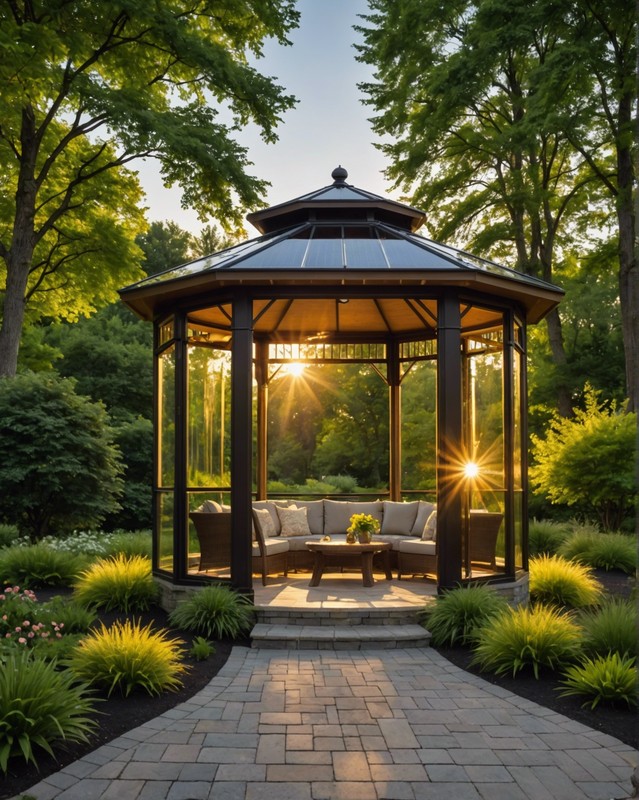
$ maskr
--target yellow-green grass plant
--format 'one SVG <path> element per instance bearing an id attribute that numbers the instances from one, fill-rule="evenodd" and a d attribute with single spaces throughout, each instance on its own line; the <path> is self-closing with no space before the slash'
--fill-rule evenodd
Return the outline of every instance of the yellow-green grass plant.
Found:
<path id="1" fill-rule="evenodd" d="M 587 658 L 580 664 L 569 666 L 561 682 L 566 688 L 560 692 L 560 696 L 581 696 L 587 698 L 583 705 L 594 709 L 600 702 L 613 703 L 625 703 L 630 707 L 637 706 L 637 671 L 634 657 L 622 656 L 617 653 L 610 653 L 603 656 L 597 656 L 591 659 Z"/>
<path id="2" fill-rule="evenodd" d="M 254 621 L 254 607 L 246 597 L 224 586 L 218 585 L 211 585 L 199 590 L 186 600 L 179 603 L 169 616 L 170 622 L 178 628 L 216 639 L 235 639 L 250 632 Z"/>
<path id="3" fill-rule="evenodd" d="M 0 583 L 5 584 L 11 583 L 29 589 L 48 586 L 71 586 L 87 563 L 87 559 L 81 556 L 61 552 L 41 544 L 27 546 L 16 546 L 0 551 Z"/>
<path id="4" fill-rule="evenodd" d="M 77 602 L 92 608 L 102 608 L 106 610 L 118 610 L 126 613 L 147 610 L 158 598 L 158 589 L 153 580 L 150 559 L 137 555 L 129 557 L 119 554 L 106 559 L 99 559 L 82 573 L 74 585 L 74 596 Z"/>
<path id="5" fill-rule="evenodd" d="M 620 656 L 637 656 L 637 611 L 636 604 L 629 600 L 617 597 L 610 597 L 600 607 L 582 612 L 578 619 L 583 631 L 583 646 L 586 653 L 592 656 L 604 656 L 610 653 L 616 653 Z"/>
<path id="6" fill-rule="evenodd" d="M 421 615 L 423 623 L 432 635 L 432 644 L 438 647 L 469 644 L 480 627 L 491 617 L 506 608 L 508 602 L 492 589 L 484 585 L 475 584 L 450 590 L 437 598 L 436 604 L 427 608 Z"/>
<path id="7" fill-rule="evenodd" d="M 87 684 L 79 683 L 70 671 L 58 669 L 56 664 L 33 656 L 27 649 L 11 653 L 0 670 L 0 770 L 6 773 L 10 759 L 22 757 L 27 763 L 31 762 L 37 766 L 37 754 L 40 749 L 54 756 L 54 748 L 63 741 L 72 742 L 87 742 L 88 736 L 96 727 L 94 704 Z"/>
<path id="8" fill-rule="evenodd" d="M 79 678 L 111 695 L 116 688 L 126 697 L 136 688 L 140 688 L 152 695 L 158 695 L 167 690 L 178 690 L 182 685 L 181 677 L 189 668 L 182 662 L 185 652 L 182 641 L 172 638 L 167 630 L 153 630 L 150 623 L 144 627 L 137 621 L 127 620 L 123 622 L 117 622 L 107 628 L 104 624 L 80 641 L 68 660 L 68 665 Z"/>
<path id="9" fill-rule="evenodd" d="M 570 608 L 579 608 L 596 604 L 601 599 L 603 590 L 601 585 L 592 574 L 591 569 L 581 564 L 569 561 L 557 555 L 551 556 L 543 555 L 529 559 L 529 579 L 530 597 L 533 602 L 537 602 Z"/>
<path id="10" fill-rule="evenodd" d="M 565 558 L 570 559 L 594 568 L 601 568 L 607 570 L 617 569 L 632 575 L 636 569 L 637 561 L 636 541 L 633 536 L 616 532 L 599 532 L 590 528 L 578 529 L 566 538 L 559 548 L 557 552 Z"/>
<path id="11" fill-rule="evenodd" d="M 529 532 L 528 537 L 529 553 L 532 557 L 544 554 L 551 555 L 555 554 L 568 535 L 566 526 L 556 522 L 548 520 L 538 520 L 534 519 L 529 522 Z"/>
<path id="12" fill-rule="evenodd" d="M 581 646 L 581 630 L 570 614 L 563 613 L 555 608 L 538 605 L 533 607 L 508 608 L 503 612 L 489 619 L 477 632 L 472 662 L 483 670 L 499 674 L 510 674 L 514 676 L 523 669 L 531 669 L 538 680 L 541 669 L 560 670 L 576 660 Z"/>

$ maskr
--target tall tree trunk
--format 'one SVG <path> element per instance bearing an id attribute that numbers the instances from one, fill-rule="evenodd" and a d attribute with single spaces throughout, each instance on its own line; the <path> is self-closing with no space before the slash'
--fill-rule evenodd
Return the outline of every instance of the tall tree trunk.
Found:
<path id="1" fill-rule="evenodd" d="M 563 337 L 560 317 L 557 309 L 554 309 L 546 318 L 550 347 L 553 359 L 558 371 L 557 382 L 557 410 L 560 415 L 564 417 L 571 417 L 573 414 L 571 393 L 567 385 L 565 372 L 567 361 L 563 341 Z"/>
<path id="2" fill-rule="evenodd" d="M 624 349 L 628 411 L 639 411 L 639 270 L 635 249 L 635 228 L 636 222 L 633 204 L 633 179 L 632 156 L 629 147 L 619 147 L 618 152 L 618 183 L 617 214 L 619 234 L 619 290 Z"/>
<path id="3" fill-rule="evenodd" d="M 25 312 L 25 298 L 29 274 L 35 246 L 35 237 L 34 226 L 37 189 L 35 177 L 35 168 L 38 144 L 35 128 L 35 118 L 31 106 L 26 106 L 22 113 L 21 145 L 20 168 L 16 193 L 16 211 L 11 244 L 5 256 L 7 277 L 2 307 L 0 333 L 0 377 L 10 377 L 16 375 L 19 347 Z"/>

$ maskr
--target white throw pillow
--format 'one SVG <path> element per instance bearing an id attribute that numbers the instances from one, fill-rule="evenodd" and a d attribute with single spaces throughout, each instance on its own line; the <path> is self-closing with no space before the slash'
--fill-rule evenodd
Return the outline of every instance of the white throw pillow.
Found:
<path id="1" fill-rule="evenodd" d="M 410 534 L 417 536 L 422 536 L 425 526 L 430 515 L 435 508 L 435 504 L 427 501 L 420 500 L 417 515 Z"/>
<path id="2" fill-rule="evenodd" d="M 265 509 L 253 509 L 254 517 L 257 525 L 259 525 L 260 531 L 264 539 L 271 538 L 277 535 L 274 523 L 270 513 L 268 509 L 264 508 Z"/>
<path id="3" fill-rule="evenodd" d="M 284 508 L 277 506 L 276 508 L 281 524 L 281 536 L 310 536 L 311 532 L 308 524 L 307 515 L 307 507 L 299 508 L 292 506 Z"/>
<path id="4" fill-rule="evenodd" d="M 437 533 L 437 511 L 435 508 L 431 513 L 424 527 L 422 535 L 422 540 L 427 541 L 435 541 Z"/>

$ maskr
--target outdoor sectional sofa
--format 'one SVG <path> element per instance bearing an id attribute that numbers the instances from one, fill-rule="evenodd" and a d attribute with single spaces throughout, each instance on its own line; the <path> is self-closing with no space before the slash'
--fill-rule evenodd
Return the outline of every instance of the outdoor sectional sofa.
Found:
<path id="1" fill-rule="evenodd" d="M 344 541 L 352 514 L 369 514 L 380 521 L 380 530 L 374 539 L 392 543 L 391 566 L 398 571 L 398 576 L 412 574 L 436 574 L 437 534 L 436 511 L 434 504 L 426 501 L 401 502 L 385 501 L 360 501 L 320 499 L 313 501 L 291 500 L 267 500 L 253 502 L 253 571 L 261 574 L 264 585 L 269 574 L 313 569 L 313 555 L 306 547 L 306 541 L 317 541 L 328 535 L 332 541 Z M 208 501 L 199 510 L 190 514 L 200 541 L 201 571 L 229 564 L 230 541 L 230 514 L 218 504 Z M 470 558 L 473 563 L 483 562 L 494 568 L 496 541 L 502 519 L 502 514 L 473 510 L 470 516 Z"/>

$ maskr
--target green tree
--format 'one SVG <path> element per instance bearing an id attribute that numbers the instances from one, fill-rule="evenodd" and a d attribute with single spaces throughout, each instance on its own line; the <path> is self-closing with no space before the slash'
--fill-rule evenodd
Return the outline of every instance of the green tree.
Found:
<path id="1" fill-rule="evenodd" d="M 364 364 L 344 364 L 331 367 L 334 388 L 330 396 L 324 396 L 323 407 L 328 410 L 324 415 L 313 458 L 313 469 L 319 475 L 337 475 L 344 474 L 356 477 L 360 486 L 378 487 L 388 482 L 389 451 L 388 402 L 388 386 L 374 370 Z"/>
<path id="2" fill-rule="evenodd" d="M 373 120 L 375 132 L 393 137 L 379 147 L 392 158 L 388 176 L 412 195 L 412 201 L 429 209 L 428 222 L 437 238 L 452 238 L 472 250 L 501 259 L 513 259 L 519 270 L 552 281 L 568 255 L 584 246 L 579 231 L 587 226 L 606 236 L 613 210 L 606 197 L 620 180 L 625 186 L 629 177 L 625 156 L 615 163 L 616 142 L 628 144 L 628 57 L 632 55 L 633 5 L 629 0 L 607 4 L 580 1 L 560 5 L 551 0 L 468 0 L 443 6 L 435 0 L 370 0 L 371 14 L 363 17 L 370 27 L 359 27 L 364 37 L 359 57 L 376 68 L 375 81 L 362 86 L 378 115 Z M 561 316 L 555 311 L 548 316 L 548 343 L 555 362 L 560 412 L 570 414 L 571 396 Z"/>
<path id="3" fill-rule="evenodd" d="M 69 532 L 79 527 L 91 527 L 100 523 L 107 514 L 118 509 L 118 498 L 122 491 L 120 454 L 112 443 L 113 437 L 104 407 L 76 394 L 72 381 L 47 373 L 25 373 L 12 378 L 0 378 L 0 519 L 15 524 L 34 541 L 47 534 Z"/>
<path id="4" fill-rule="evenodd" d="M 259 56 L 266 36 L 286 44 L 286 33 L 298 22 L 293 0 L 201 0 L 194 4 L 179 0 L 151 3 L 141 0 L 17 0 L 0 4 L 0 84 L 0 253 L 4 290 L 1 296 L 0 375 L 15 375 L 26 304 L 38 291 L 41 301 L 31 314 L 75 318 L 114 298 L 116 287 L 139 274 L 140 254 L 133 241 L 142 228 L 138 178 L 125 166 L 137 158 L 158 158 L 165 185 L 181 185 L 184 203 L 204 216 L 217 214 L 228 227 L 238 226 L 244 208 L 256 205 L 266 184 L 247 173 L 247 152 L 232 137 L 237 128 L 254 122 L 269 142 L 281 116 L 294 102 L 272 78 L 265 77 L 248 63 L 248 55 Z"/>
<path id="5" fill-rule="evenodd" d="M 149 229 L 136 238 L 137 243 L 144 253 L 143 268 L 147 275 L 150 276 L 184 263 L 189 260 L 193 243 L 193 237 L 191 233 L 182 228 L 176 223 L 172 221 L 165 222 L 155 221 L 149 225 Z"/>
<path id="6" fill-rule="evenodd" d="M 576 410 L 573 420 L 555 415 L 544 438 L 532 436 L 534 464 L 530 470 L 531 482 L 537 492 L 548 498 L 551 502 L 575 508 L 583 512 L 596 514 L 606 530 L 619 528 L 624 518 L 633 511 L 635 492 L 635 435 L 636 421 L 634 413 L 622 414 L 614 403 L 607 405 L 598 400 L 597 392 L 587 385 L 584 392 L 585 408 Z"/>

